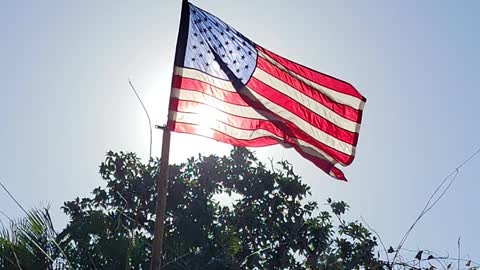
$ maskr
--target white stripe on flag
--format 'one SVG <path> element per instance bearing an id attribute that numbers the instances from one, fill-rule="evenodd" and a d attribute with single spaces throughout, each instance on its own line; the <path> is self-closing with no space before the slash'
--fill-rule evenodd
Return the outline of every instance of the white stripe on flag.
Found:
<path id="1" fill-rule="evenodd" d="M 353 155 L 355 152 L 355 147 L 328 134 L 307 122 L 291 112 L 258 94 L 247 87 L 246 89 L 250 92 L 269 110 L 283 118 L 291 122 L 314 139 L 336 150 L 348 155 Z M 173 89 L 172 95 L 182 100 L 186 100 L 204 103 L 221 110 L 238 116 L 257 119 L 267 119 L 251 107 L 229 104 L 199 92 L 185 90 Z M 213 85 L 220 88 L 229 82 L 208 75 L 202 72 L 183 68 L 175 68 L 182 74 L 187 74 L 189 78 L 204 81 L 209 81 Z M 215 85 L 212 83 L 218 83 L 221 85 Z"/>
<path id="2" fill-rule="evenodd" d="M 174 75 L 176 75 L 181 76 L 186 78 L 198 80 L 215 86 L 221 89 L 232 92 L 237 92 L 234 87 L 230 81 L 225 80 L 208 75 L 203 72 L 193 69 L 177 67 L 175 67 L 174 71 Z"/>
<path id="3" fill-rule="evenodd" d="M 294 88 L 257 67 L 253 75 L 256 78 L 267 85 L 281 93 L 290 97 L 316 114 L 328 121 L 343 129 L 347 130 L 351 132 L 356 132 L 358 128 L 359 124 L 355 122 L 345 118 L 339 115 L 322 104 L 307 96 L 301 92 Z"/>
<path id="4" fill-rule="evenodd" d="M 222 133 L 230 137 L 241 140 L 250 140 L 265 137 L 271 137 L 277 139 L 281 143 L 284 139 L 266 130 L 262 129 L 252 130 L 248 130 L 242 129 L 229 125 L 217 120 L 213 121 L 204 121 L 205 116 L 200 113 L 182 112 L 170 111 L 169 118 L 174 121 L 187 124 L 198 125 L 202 124 L 202 129 L 205 128 L 214 130 Z M 291 138 L 296 144 L 300 146 L 305 153 L 324 159 L 331 163 L 335 164 L 339 162 L 335 160 L 321 150 L 314 146 L 300 139 L 295 138 Z M 219 111 L 216 113 L 224 113 Z M 248 122 L 248 119 L 244 120 Z"/>
<path id="5" fill-rule="evenodd" d="M 277 136 L 271 132 L 267 130 L 262 129 L 250 130 L 246 130 L 230 126 L 216 120 L 214 121 L 202 121 L 201 117 L 205 117 L 201 114 L 187 113 L 180 112 L 170 111 L 169 118 L 174 121 L 182 123 L 197 125 L 201 125 L 201 129 L 206 128 L 214 130 L 225 134 L 236 139 L 243 140 L 250 140 L 259 138 L 264 137 L 272 137 L 282 141 L 283 139 Z"/>
<path id="6" fill-rule="evenodd" d="M 307 134 L 316 140 L 330 147 L 348 155 L 353 155 L 355 151 L 355 147 L 352 145 L 342 141 L 336 138 L 313 126 L 293 113 L 280 106 L 255 92 L 253 90 L 246 87 L 246 88 L 251 94 L 257 100 L 270 111 L 279 116 L 291 122 Z"/>
<path id="7" fill-rule="evenodd" d="M 251 107 L 238 105 L 229 103 L 223 101 L 213 97 L 200 92 L 189 90 L 173 88 L 172 97 L 175 97 L 181 100 L 191 101 L 200 103 L 227 113 L 241 117 L 255 119 L 263 120 L 267 120 L 267 119 Z"/>
<path id="8" fill-rule="evenodd" d="M 334 101 L 341 104 L 347 105 L 355 109 L 359 109 L 360 110 L 364 108 L 365 102 L 355 97 L 334 90 L 323 86 L 316 83 L 296 73 L 291 70 L 288 70 L 271 57 L 260 51 L 259 50 L 258 55 L 290 75 L 300 80 L 306 84 L 316 89 L 324 94 L 330 98 Z"/>

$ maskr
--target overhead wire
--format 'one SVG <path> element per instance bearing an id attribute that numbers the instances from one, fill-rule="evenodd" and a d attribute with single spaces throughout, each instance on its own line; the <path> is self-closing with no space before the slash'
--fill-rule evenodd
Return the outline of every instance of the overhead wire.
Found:
<path id="1" fill-rule="evenodd" d="M 477 150 L 461 163 L 442 180 L 433 193 L 432 193 L 424 207 L 411 225 L 402 238 L 398 246 L 394 256 L 392 260 L 391 265 L 393 266 L 398 255 L 403 246 L 408 238 L 408 237 L 416 225 L 422 218 L 426 214 L 433 208 L 446 193 L 450 188 L 457 178 L 458 175 L 461 168 L 471 161 L 472 159 L 480 153 L 480 147 Z M 448 183 L 445 187 L 445 184 L 448 180 Z M 437 197 L 436 195 L 441 191 L 441 192 Z"/>

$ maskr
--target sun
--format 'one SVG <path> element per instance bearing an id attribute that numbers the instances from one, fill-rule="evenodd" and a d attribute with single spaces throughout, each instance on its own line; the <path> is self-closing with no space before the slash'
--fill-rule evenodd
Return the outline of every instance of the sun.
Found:
<path id="1" fill-rule="evenodd" d="M 195 119 L 195 123 L 199 123 L 196 127 L 196 133 L 203 136 L 207 137 L 212 138 L 215 132 L 218 128 L 219 121 L 218 117 L 219 113 L 217 109 L 204 104 L 197 104 L 194 109 L 195 113 L 194 115 Z"/>

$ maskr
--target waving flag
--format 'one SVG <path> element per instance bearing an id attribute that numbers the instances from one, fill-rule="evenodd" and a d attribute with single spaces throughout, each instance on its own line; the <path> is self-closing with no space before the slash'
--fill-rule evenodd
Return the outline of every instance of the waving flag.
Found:
<path id="1" fill-rule="evenodd" d="M 278 144 L 293 148 L 304 157 L 333 177 L 340 180 L 346 180 L 345 176 L 335 165 L 349 165 L 354 159 L 364 104 L 367 100 L 350 84 L 303 66 L 278 55 L 258 45 L 213 15 L 189 3 L 184 0 L 176 52 L 169 113 L 168 128 L 173 131 L 200 135 L 237 146 L 257 147 Z"/>

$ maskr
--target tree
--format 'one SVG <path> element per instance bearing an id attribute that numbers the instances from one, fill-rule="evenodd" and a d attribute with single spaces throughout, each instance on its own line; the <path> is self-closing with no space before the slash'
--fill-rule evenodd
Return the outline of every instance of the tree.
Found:
<path id="1" fill-rule="evenodd" d="M 315 202 L 307 200 L 311 189 L 304 184 L 288 162 L 282 161 L 276 169 L 259 162 L 252 152 L 241 148 L 234 148 L 228 156 L 200 156 L 188 159 L 185 163 L 170 166 L 167 205 L 167 216 L 163 258 L 163 269 L 171 270 L 184 269 L 334 269 L 471 269 L 479 269 L 479 264 L 469 259 L 452 258 L 439 255 L 427 250 L 414 251 L 402 250 L 402 255 L 393 262 L 388 260 L 388 255 L 397 252 L 392 248 L 377 248 L 377 239 L 358 221 L 348 222 L 342 217 L 349 207 L 346 203 L 327 199 L 326 204 L 321 207 Z M 59 235 L 54 230 L 47 208 L 32 209 L 24 219 L 10 221 L 10 226 L 0 229 L 0 269 L 43 269 L 57 270 L 70 269 L 148 269 L 150 257 L 156 197 L 155 186 L 160 160 L 151 160 L 144 165 L 134 153 L 109 153 L 100 167 L 100 173 L 105 182 L 105 186 L 94 189 L 92 198 L 77 198 L 64 204 L 63 210 L 71 217 L 68 224 Z"/>
<path id="2" fill-rule="evenodd" d="M 347 222 L 341 217 L 349 207 L 343 202 L 326 201 L 332 211 L 320 210 L 316 202 L 306 200 L 311 188 L 301 182 L 300 178 L 286 161 L 280 162 L 279 169 L 269 169 L 255 157 L 253 153 L 243 148 L 234 148 L 229 156 L 219 157 L 214 155 L 191 158 L 185 163 L 170 166 L 168 190 L 166 230 L 163 260 L 165 269 L 369 269 L 380 269 L 383 264 L 374 257 L 376 239 L 359 221 Z M 75 269 L 148 269 L 154 221 L 155 183 L 160 160 L 153 160 L 143 165 L 134 153 L 109 153 L 100 167 L 100 173 L 107 186 L 94 189 L 92 198 L 77 199 L 65 203 L 63 209 L 70 217 L 70 222 L 59 236 L 62 246 Z M 236 195 L 227 203 L 221 203 L 216 199 L 222 194 Z"/>
<path id="3" fill-rule="evenodd" d="M 26 213 L 26 217 L 18 220 L 10 220 L 9 226 L 2 225 L 0 232 L 0 269 L 8 270 L 12 269 L 34 269 L 57 270 L 62 269 L 62 265 L 69 265 L 56 241 L 57 235 L 54 229 L 50 216 L 48 207 L 43 208 L 35 208 Z"/>

